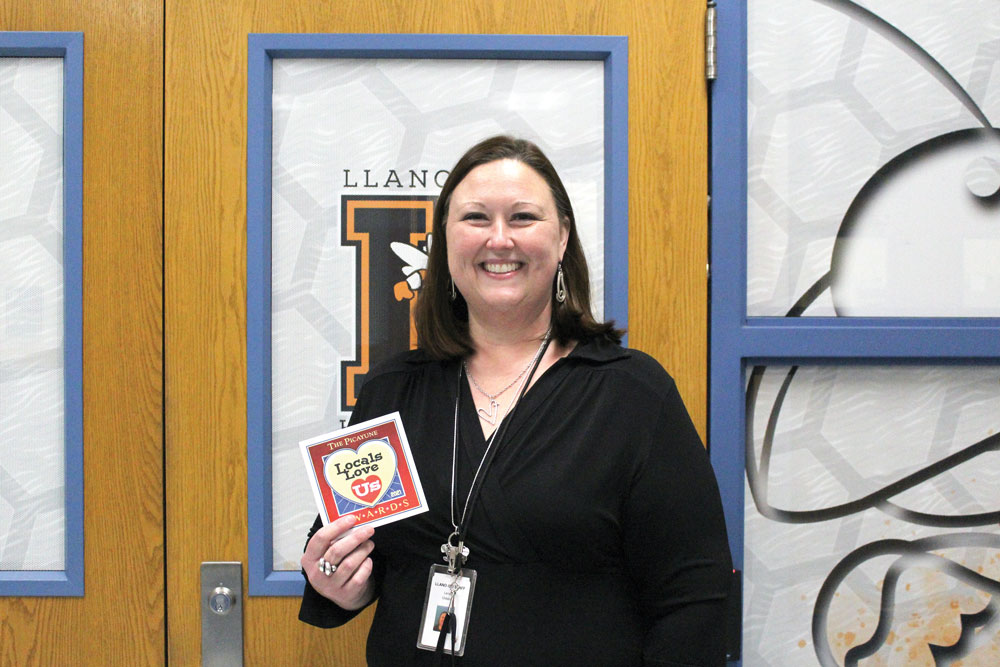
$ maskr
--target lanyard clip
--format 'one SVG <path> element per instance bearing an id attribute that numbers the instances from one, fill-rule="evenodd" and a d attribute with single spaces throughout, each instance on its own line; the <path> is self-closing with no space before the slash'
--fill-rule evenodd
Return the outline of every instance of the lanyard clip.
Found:
<path id="1" fill-rule="evenodd" d="M 448 565 L 448 569 L 449 573 L 454 573 L 460 569 L 465 563 L 469 555 L 469 549 L 465 547 L 463 541 L 459 536 L 458 530 L 450 534 L 445 544 L 441 544 L 441 552 L 444 554 L 443 559 Z M 457 539 L 457 544 L 452 542 Z"/>

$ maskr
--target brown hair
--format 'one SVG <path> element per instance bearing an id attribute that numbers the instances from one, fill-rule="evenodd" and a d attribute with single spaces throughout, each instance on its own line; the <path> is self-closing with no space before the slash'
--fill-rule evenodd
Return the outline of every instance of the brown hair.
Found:
<path id="1" fill-rule="evenodd" d="M 623 331 L 615 329 L 613 321 L 599 322 L 593 317 L 591 309 L 589 275 L 585 257 L 575 226 L 575 219 L 568 193 L 550 161 L 533 142 L 508 136 L 495 136 L 482 141 L 471 148 L 458 160 L 443 186 L 433 214 L 433 240 L 429 254 L 427 270 L 416 304 L 415 319 L 419 346 L 434 358 L 445 359 L 469 356 L 474 350 L 468 329 L 468 308 L 460 293 L 454 301 L 450 298 L 450 277 L 447 261 L 447 246 L 445 230 L 451 193 L 475 167 L 503 159 L 517 160 L 536 171 L 549 185 L 560 221 L 568 230 L 568 240 L 562 263 L 567 296 L 564 303 L 555 302 L 555 276 L 553 282 L 552 332 L 554 338 L 562 344 L 594 337 L 603 337 L 616 343 L 620 342 Z"/>

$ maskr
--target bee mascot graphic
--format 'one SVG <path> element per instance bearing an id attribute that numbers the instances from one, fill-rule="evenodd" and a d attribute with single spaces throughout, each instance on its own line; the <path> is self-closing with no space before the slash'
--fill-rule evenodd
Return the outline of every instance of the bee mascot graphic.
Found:
<path id="1" fill-rule="evenodd" d="M 356 258 L 355 293 L 355 358 L 341 362 L 341 411 L 352 412 L 366 374 L 379 363 L 416 346 L 416 333 L 413 322 L 413 311 L 425 273 L 430 245 L 433 207 L 437 197 L 418 196 L 345 195 L 342 199 L 341 244 L 354 249 Z"/>

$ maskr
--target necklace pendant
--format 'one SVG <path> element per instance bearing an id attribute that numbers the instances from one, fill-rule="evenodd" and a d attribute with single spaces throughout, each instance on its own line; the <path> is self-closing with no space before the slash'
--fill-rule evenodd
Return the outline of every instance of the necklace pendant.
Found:
<path id="1" fill-rule="evenodd" d="M 492 425 L 495 425 L 497 416 L 499 409 L 499 404 L 495 399 L 491 399 L 489 412 L 484 408 L 478 408 L 477 411 L 481 419 L 482 419 Z"/>

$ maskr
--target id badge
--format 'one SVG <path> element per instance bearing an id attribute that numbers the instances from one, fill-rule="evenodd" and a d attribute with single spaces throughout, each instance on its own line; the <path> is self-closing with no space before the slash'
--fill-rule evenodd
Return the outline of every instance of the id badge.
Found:
<path id="1" fill-rule="evenodd" d="M 476 578 L 476 571 L 465 567 L 451 575 L 445 565 L 433 565 L 430 570 L 417 645 L 420 649 L 436 651 L 445 616 L 451 607 L 453 595 L 453 611 L 456 617 L 456 630 L 454 646 L 454 655 L 459 656 L 463 655 Z M 444 653 L 452 654 L 450 638 L 444 644 Z"/>

